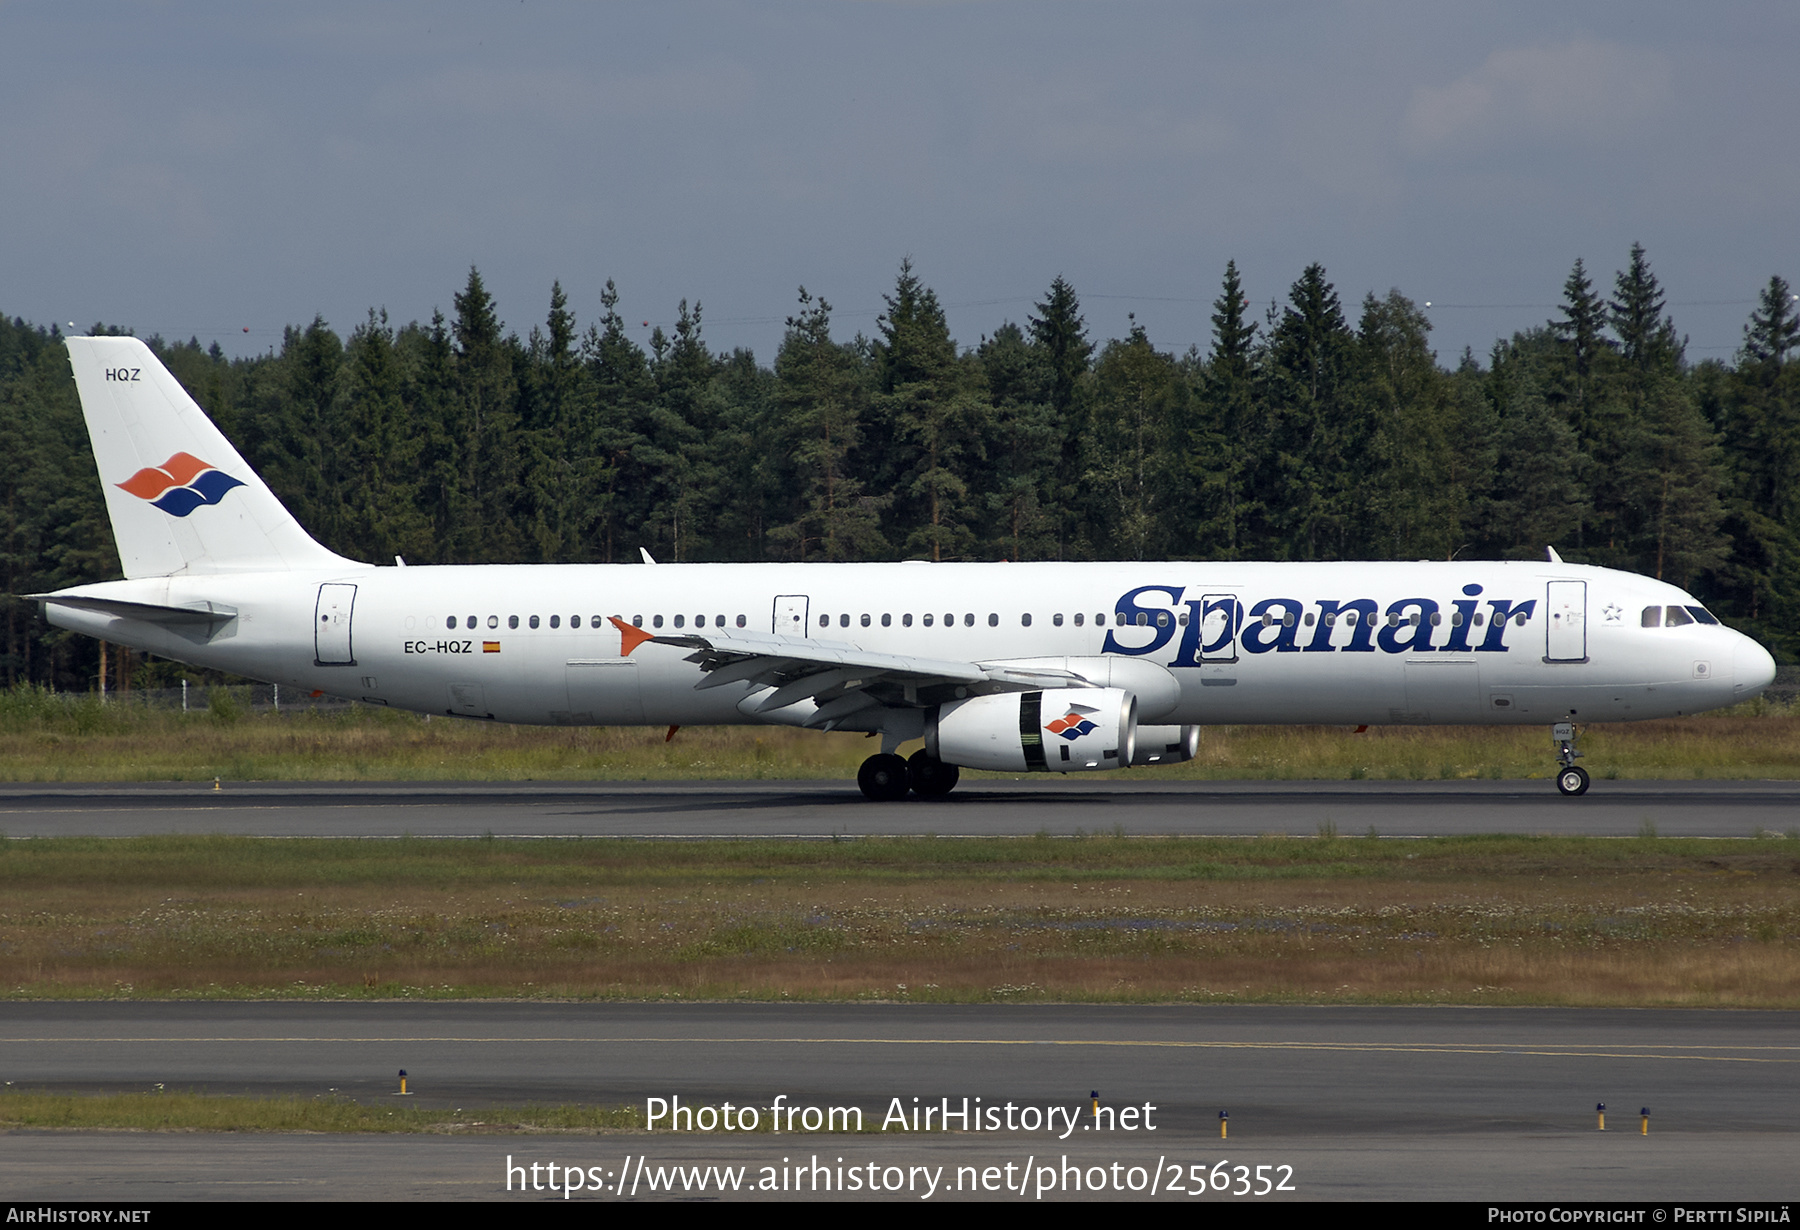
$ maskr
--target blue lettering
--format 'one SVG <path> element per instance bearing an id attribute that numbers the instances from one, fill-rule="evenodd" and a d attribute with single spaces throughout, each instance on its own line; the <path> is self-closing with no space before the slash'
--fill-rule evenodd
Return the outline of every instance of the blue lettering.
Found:
<path id="1" fill-rule="evenodd" d="M 1305 652 L 1330 652 L 1334 650 L 1330 642 L 1334 626 L 1339 617 L 1346 617 L 1352 627 L 1351 642 L 1343 648 L 1345 652 L 1374 652 L 1370 642 L 1378 606 L 1374 600 L 1362 599 L 1344 603 L 1329 599 L 1319 601 L 1320 614 L 1318 627 L 1311 640 L 1305 647 Z"/>
<path id="2" fill-rule="evenodd" d="M 1175 622 L 1171 612 L 1163 608 L 1139 606 L 1135 600 L 1144 593 L 1162 593 L 1167 595 L 1171 603 L 1179 602 L 1184 586 L 1147 585 L 1132 590 L 1119 599 L 1116 607 L 1118 622 L 1121 626 L 1135 626 L 1137 614 L 1146 616 L 1145 626 L 1155 628 L 1148 644 L 1137 647 L 1128 647 L 1119 642 L 1114 632 L 1107 632 L 1101 652 L 1140 656 L 1157 651 L 1167 644 L 1174 636 Z"/>
<path id="3" fill-rule="evenodd" d="M 1452 602 L 1455 613 L 1452 617 L 1452 629 L 1443 650 L 1459 652 L 1470 650 L 1467 640 L 1473 625 L 1475 608 L 1479 605 L 1472 598 L 1482 592 L 1482 587 L 1477 584 L 1464 585 L 1463 592 L 1468 598 Z"/>
<path id="4" fill-rule="evenodd" d="M 1295 643 L 1302 604 L 1297 599 L 1275 598 L 1261 601 L 1251 608 L 1241 639 L 1245 652 L 1260 654 L 1274 650 L 1278 652 L 1299 652 L 1299 646 Z"/>
<path id="5" fill-rule="evenodd" d="M 1491 614 L 1487 633 L 1481 645 L 1476 648 L 1476 652 L 1508 652 L 1510 648 L 1503 643 L 1503 637 L 1510 618 L 1530 619 L 1535 607 L 1535 600 L 1529 600 L 1516 606 L 1509 600 L 1488 600 Z"/>
<path id="6" fill-rule="evenodd" d="M 1398 600 L 1388 607 L 1389 617 L 1399 616 L 1398 626 L 1391 622 L 1382 628 L 1377 639 L 1382 650 L 1389 653 L 1414 652 L 1428 652 L 1433 650 L 1431 618 L 1438 613 L 1438 605 L 1435 601 L 1419 598 Z M 1410 607 L 1417 607 L 1417 613 L 1409 617 L 1405 610 Z M 1401 639 L 1403 633 L 1407 634 L 1405 639 Z"/>

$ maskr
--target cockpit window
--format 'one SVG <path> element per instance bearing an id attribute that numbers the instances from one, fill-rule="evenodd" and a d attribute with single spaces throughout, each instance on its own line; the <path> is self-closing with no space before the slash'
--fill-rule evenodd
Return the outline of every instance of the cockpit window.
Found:
<path id="1" fill-rule="evenodd" d="M 1658 606 L 1648 606 L 1641 612 L 1641 626 L 1645 628 L 1657 628 L 1661 626 L 1662 616 L 1662 608 Z"/>
<path id="2" fill-rule="evenodd" d="M 1675 627 L 1687 625 L 1697 621 L 1681 606 L 1667 606 L 1666 611 L 1666 627 Z"/>
<path id="3" fill-rule="evenodd" d="M 1716 625 L 1720 622 L 1704 608 L 1699 606 L 1690 606 L 1685 608 L 1699 623 L 1709 625 Z"/>

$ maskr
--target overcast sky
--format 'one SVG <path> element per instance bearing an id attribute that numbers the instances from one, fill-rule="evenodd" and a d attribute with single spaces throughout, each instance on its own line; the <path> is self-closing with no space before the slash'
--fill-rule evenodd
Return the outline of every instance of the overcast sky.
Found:
<path id="1" fill-rule="evenodd" d="M 1795 221 L 1800 212 L 1800 4 L 1602 4 L 786 3 L 281 5 L 0 3 L 0 312 L 41 323 L 105 321 L 252 354 L 279 343 L 281 327 L 320 316 L 345 333 L 378 306 L 400 323 L 445 310 L 474 264 L 521 335 L 545 317 L 552 279 L 560 279 L 585 327 L 610 276 L 631 321 L 669 322 L 681 297 L 704 302 L 705 336 L 717 350 L 746 345 L 769 363 L 800 284 L 836 305 L 840 335 L 870 331 L 904 255 L 940 296 L 965 347 L 1009 318 L 1022 322 L 1059 272 L 1077 288 L 1093 336 L 1122 336 L 1132 310 L 1161 348 L 1204 347 L 1224 262 L 1235 257 L 1259 312 L 1313 261 L 1323 262 L 1353 317 L 1363 295 L 1395 287 L 1430 309 L 1441 360 L 1548 319 L 1577 255 L 1607 290 L 1634 242 L 1643 242 L 1694 360 L 1732 357 L 1756 293 L 1775 272 L 1800 283 Z"/>

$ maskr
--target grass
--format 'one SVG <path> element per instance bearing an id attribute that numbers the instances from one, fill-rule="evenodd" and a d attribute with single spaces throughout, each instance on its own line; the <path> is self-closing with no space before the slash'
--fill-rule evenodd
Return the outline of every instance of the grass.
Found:
<path id="1" fill-rule="evenodd" d="M 688 728 L 666 742 L 664 729 L 520 727 L 434 718 L 363 706 L 275 713 L 222 702 L 191 714 L 24 688 L 0 693 L 0 781 L 283 780 L 669 780 L 850 779 L 873 747 L 862 735 L 763 727 Z M 1187 764 L 1134 771 L 1133 780 L 1325 779 L 1416 780 L 1546 777 L 1553 767 L 1546 727 L 1374 727 L 1359 735 L 1344 727 L 1227 726 L 1204 729 L 1199 758 Z M 1596 778 L 1792 778 L 1800 775 L 1800 717 L 1783 705 L 1760 699 L 1721 714 L 1584 728 L 1585 765 Z"/>
<path id="2" fill-rule="evenodd" d="M 1394 841 L 1321 832 L 1317 838 L 862 839 L 818 842 L 505 841 L 278 841 L 228 837 L 18 840 L 0 843 L 0 994 L 12 998 L 521 998 L 1133 1002 L 1473 1003 L 1746 1007 L 1800 1007 L 1800 841 L 1493 837 Z"/>
<path id="3" fill-rule="evenodd" d="M 542 1132 L 573 1133 L 643 1130 L 643 1112 L 636 1106 L 606 1108 L 578 1105 L 491 1107 L 469 1112 L 414 1107 L 370 1105 L 337 1096 L 270 1098 L 216 1096 L 172 1091 L 72 1095 L 8 1089 L 0 1093 L 0 1129 L 89 1130 L 483 1134 Z"/>

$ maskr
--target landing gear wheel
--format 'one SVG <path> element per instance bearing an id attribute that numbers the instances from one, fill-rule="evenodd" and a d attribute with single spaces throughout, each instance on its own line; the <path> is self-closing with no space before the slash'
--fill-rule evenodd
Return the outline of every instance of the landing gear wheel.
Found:
<path id="1" fill-rule="evenodd" d="M 929 798 L 945 796 L 954 788 L 960 778 L 960 771 L 957 766 L 944 763 L 921 750 L 913 754 L 906 763 L 910 778 L 911 789 L 920 796 Z"/>
<path id="2" fill-rule="evenodd" d="M 1557 786 L 1560 792 L 1566 796 L 1580 796 L 1588 790 L 1591 778 L 1585 769 L 1575 766 L 1569 766 L 1559 770 L 1557 777 Z"/>
<path id="3" fill-rule="evenodd" d="M 872 801 L 897 801 L 905 798 L 911 786 L 908 763 L 898 755 L 883 753 L 871 756 L 860 766 L 857 778 L 859 787 L 866 798 Z"/>

